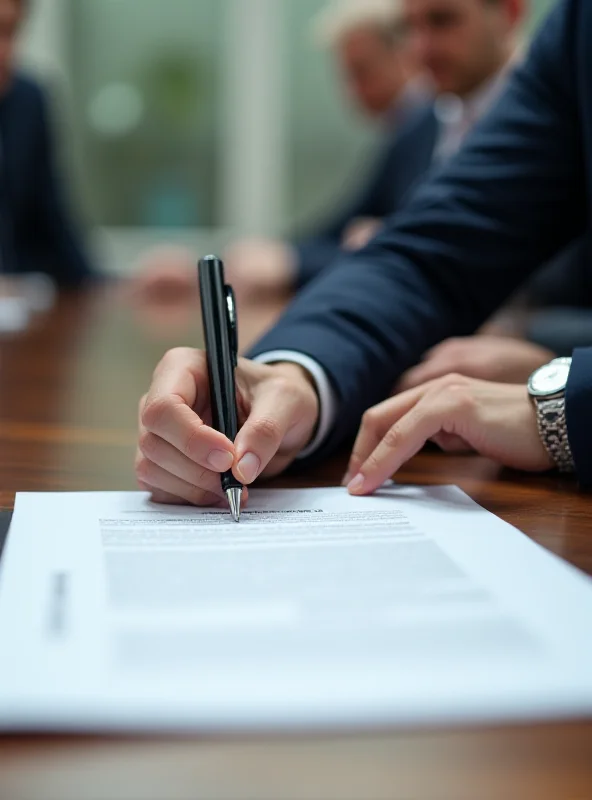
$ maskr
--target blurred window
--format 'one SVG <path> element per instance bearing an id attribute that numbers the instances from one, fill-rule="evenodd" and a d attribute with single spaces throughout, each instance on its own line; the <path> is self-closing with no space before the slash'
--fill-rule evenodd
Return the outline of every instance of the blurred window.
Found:
<path id="1" fill-rule="evenodd" d="M 216 0 L 69 0 L 69 72 L 77 130 L 81 139 L 83 161 L 93 214 L 102 225 L 153 226 L 210 226 L 216 224 L 217 174 L 220 159 L 218 131 L 221 57 L 220 47 L 223 4 Z"/>
<path id="2" fill-rule="evenodd" d="M 249 112 L 248 90 L 241 84 L 241 62 L 250 55 L 260 60 L 259 76 L 274 75 L 279 81 L 281 96 L 270 93 L 270 101 L 256 106 L 260 130 L 276 130 L 283 168 L 261 151 L 255 169 L 244 171 L 242 191 L 237 189 L 238 206 L 247 206 L 254 173 L 270 188 L 258 193 L 255 216 L 247 207 L 243 216 L 250 226 L 287 228 L 313 220 L 337 202 L 362 173 L 361 166 L 376 134 L 348 105 L 330 55 L 316 49 L 309 32 L 310 20 L 327 0 L 37 0 L 33 8 L 44 6 L 46 15 L 61 6 L 67 57 L 64 66 L 69 86 L 73 127 L 78 148 L 77 167 L 83 172 L 84 202 L 95 222 L 104 226 L 217 228 L 240 222 L 240 209 L 227 200 L 241 156 L 241 115 Z M 261 47 L 265 34 L 252 46 L 248 24 L 255 14 L 278 16 L 279 47 Z M 532 0 L 531 28 L 552 4 L 553 0 Z M 252 159 L 258 138 L 250 126 L 246 158 Z M 228 112 L 236 98 L 247 95 L 236 116 Z M 260 149 L 268 148 L 270 137 L 261 137 Z M 279 207 L 266 215 L 265 208 L 279 203 Z"/>

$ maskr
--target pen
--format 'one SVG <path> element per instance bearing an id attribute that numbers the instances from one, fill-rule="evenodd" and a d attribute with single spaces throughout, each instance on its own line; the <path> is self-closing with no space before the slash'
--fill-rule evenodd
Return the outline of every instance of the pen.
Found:
<path id="1" fill-rule="evenodd" d="M 203 323 L 208 368 L 212 417 L 212 426 L 234 443 L 238 430 L 238 417 L 236 401 L 235 370 L 237 364 L 238 346 L 236 313 L 234 295 L 231 287 L 225 284 L 223 263 L 219 258 L 210 255 L 200 260 L 198 270 Z M 221 486 L 227 498 L 234 521 L 240 522 L 240 509 L 243 486 L 230 471 L 221 474 Z"/>

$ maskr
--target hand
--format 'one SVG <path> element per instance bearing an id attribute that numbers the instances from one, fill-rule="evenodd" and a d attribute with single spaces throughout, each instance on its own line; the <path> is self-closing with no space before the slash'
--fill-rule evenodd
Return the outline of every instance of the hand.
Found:
<path id="1" fill-rule="evenodd" d="M 404 391 L 451 373 L 458 373 L 465 376 L 494 382 L 525 384 L 534 370 L 552 360 L 556 356 L 553 352 L 523 340 L 506 337 L 482 336 L 473 336 L 464 338 L 451 338 L 438 345 L 426 353 L 422 362 L 405 373 L 397 387 L 397 391 Z"/>
<path id="2" fill-rule="evenodd" d="M 254 239 L 238 242 L 226 249 L 224 257 L 226 279 L 230 282 L 238 295 L 247 296 L 260 292 L 279 293 L 287 291 L 293 287 L 296 276 L 296 255 L 290 246 L 279 241 L 260 239 Z"/>
<path id="3" fill-rule="evenodd" d="M 430 382 L 389 399 L 366 412 L 352 454 L 346 479 L 350 493 L 360 495 L 371 493 L 423 447 L 429 439 L 447 451 L 473 450 L 506 466 L 527 471 L 545 471 L 553 466 L 539 435 L 534 404 L 529 397 L 525 386 L 492 383 L 453 374 Z"/>
<path id="4" fill-rule="evenodd" d="M 368 217 L 362 217 L 353 220 L 347 227 L 342 238 L 342 246 L 344 250 L 355 251 L 361 249 L 374 237 L 383 224 L 381 219 Z"/>
<path id="5" fill-rule="evenodd" d="M 181 301 L 186 302 L 189 298 L 193 303 L 198 296 L 197 261 L 191 251 L 182 247 L 165 246 L 152 249 L 140 259 L 135 271 L 126 288 L 126 294 L 130 301 L 136 304 L 175 304 Z"/>
<path id="6" fill-rule="evenodd" d="M 242 426 L 234 443 L 211 427 L 207 363 L 205 352 L 184 348 L 168 351 L 156 369 L 150 390 L 140 403 L 139 446 L 136 459 L 136 474 L 141 488 L 150 491 L 155 502 L 209 505 L 225 500 L 220 483 L 220 473 L 230 469 L 243 484 L 250 485 L 259 475 L 270 476 L 283 471 L 311 439 L 318 416 L 319 403 L 311 378 L 303 368 L 291 363 L 264 365 L 240 358 L 236 372 L 238 409 Z"/>

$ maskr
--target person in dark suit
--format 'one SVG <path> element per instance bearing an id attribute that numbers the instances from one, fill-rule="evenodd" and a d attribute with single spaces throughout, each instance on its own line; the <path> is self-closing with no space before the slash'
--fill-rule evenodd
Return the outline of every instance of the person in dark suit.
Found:
<path id="1" fill-rule="evenodd" d="M 77 287 L 95 278 L 96 274 L 83 245 L 79 231 L 67 207 L 54 159 L 53 144 L 44 93 L 34 81 L 22 75 L 14 75 L 0 102 L 0 274 L 44 273 L 53 278 L 59 287 Z"/>
<path id="2" fill-rule="evenodd" d="M 456 152 L 472 126 L 484 115 L 500 93 L 509 75 L 508 64 L 515 54 L 514 33 L 524 14 L 524 3 L 513 0 L 421 0 L 404 0 L 402 8 L 406 18 L 410 41 L 420 62 L 432 77 L 437 98 L 414 117 L 391 147 L 384 171 L 390 181 L 390 196 L 384 195 L 383 217 L 402 207 L 411 189 L 433 169 L 440 166 Z M 484 379 L 523 383 L 534 368 L 547 362 L 554 355 L 568 355 L 576 346 L 592 343 L 592 290 L 586 277 L 592 252 L 592 241 L 588 238 L 575 243 L 540 271 L 497 316 L 488 321 L 478 337 L 455 338 L 441 343 L 423 355 L 422 361 L 403 376 L 397 388 L 406 389 L 453 372 Z M 380 227 L 381 219 L 367 220 L 366 226 L 348 246 L 357 249 L 367 243 Z"/>
<path id="3" fill-rule="evenodd" d="M 414 49 L 416 61 L 423 67 L 437 96 L 407 113 L 407 122 L 391 135 L 363 191 L 343 207 L 334 219 L 314 235 L 291 243 L 262 241 L 240 243 L 226 252 L 226 274 L 240 295 L 246 288 L 284 290 L 304 287 L 344 251 L 358 249 L 377 233 L 383 219 L 401 208 L 415 185 L 454 154 L 473 125 L 484 115 L 502 91 L 517 55 L 517 33 L 525 14 L 525 0 L 425 0 L 421 3 L 403 0 L 399 10 L 406 24 L 408 47 Z M 546 363 L 557 349 L 565 352 L 565 345 L 546 323 L 532 328 L 534 342 L 509 340 L 499 332 L 523 333 L 524 307 L 533 302 L 540 304 L 541 287 L 551 301 L 562 296 L 548 289 L 550 283 L 563 282 L 563 288 L 573 290 L 578 283 L 579 261 L 586 262 L 584 248 L 579 244 L 554 265 L 550 265 L 538 285 L 521 292 L 520 300 L 487 325 L 479 337 L 449 340 L 425 355 L 423 362 L 403 377 L 398 388 L 408 388 L 451 371 L 489 379 L 523 381 L 535 367 Z M 352 71 L 365 73 L 355 56 L 362 40 L 366 57 L 377 48 L 377 35 L 364 29 L 382 3 L 376 8 L 339 1 L 333 9 L 340 13 L 323 21 L 330 23 L 323 36 L 334 46 Z M 390 92 L 369 92 L 364 83 L 355 90 L 361 104 L 369 111 L 383 109 Z M 171 269 L 169 283 L 179 277 L 184 295 L 195 287 L 191 255 L 180 273 Z M 353 8 L 359 16 L 347 16 Z M 386 18 L 390 24 L 392 8 Z"/>
<path id="4" fill-rule="evenodd" d="M 92 279 L 95 273 L 82 243 L 79 231 L 69 212 L 55 161 L 54 145 L 45 93 L 35 81 L 13 71 L 14 49 L 19 28 L 26 9 L 26 0 L 1 0 L 0 5 L 0 274 L 8 275 L 35 272 L 47 273 L 61 288 L 78 286 Z"/>
<path id="5" fill-rule="evenodd" d="M 477 0 L 461 3 L 461 10 L 438 5 L 438 0 L 432 0 L 410 14 L 406 0 L 398 3 L 399 26 L 404 27 L 406 47 L 414 62 L 421 68 L 437 98 L 424 97 L 424 102 L 390 117 L 395 120 L 367 180 L 356 195 L 348 200 L 311 235 L 266 250 L 260 247 L 230 249 L 228 256 L 228 274 L 239 281 L 250 281 L 257 289 L 259 273 L 269 287 L 281 289 L 300 288 L 313 279 L 346 249 L 356 249 L 371 238 L 385 218 L 394 213 L 403 203 L 410 188 L 423 178 L 432 166 L 448 157 L 459 147 L 463 137 L 474 123 L 488 108 L 502 88 L 509 62 L 515 53 L 517 31 L 524 17 L 525 0 L 503 0 L 493 3 Z M 385 114 L 384 104 L 373 104 L 363 90 L 364 84 L 356 81 L 356 37 L 366 35 L 362 18 L 357 27 L 345 23 L 330 32 L 327 38 L 343 68 L 348 83 L 353 85 L 358 104 L 370 115 Z M 385 47 L 375 35 L 374 49 Z"/>
<path id="6" fill-rule="evenodd" d="M 472 131 L 460 152 L 414 192 L 407 205 L 364 250 L 342 258 L 299 295 L 279 322 L 238 366 L 238 383 L 244 423 L 233 443 L 201 422 L 208 411 L 208 381 L 204 353 L 186 348 L 167 353 L 143 402 L 137 470 L 138 480 L 161 501 L 209 502 L 220 497 L 219 473 L 231 463 L 235 476 L 249 485 L 257 476 L 277 473 L 299 458 L 323 458 L 347 440 L 363 422 L 350 467 L 350 492 L 366 494 L 431 438 L 447 449 L 468 446 L 509 466 L 540 471 L 553 465 L 575 470 L 581 486 L 592 486 L 592 427 L 588 421 L 592 398 L 592 348 L 577 349 L 571 361 L 555 366 L 533 388 L 551 392 L 552 413 L 531 398 L 524 385 L 508 385 L 449 375 L 385 401 L 395 380 L 429 348 L 446 337 L 472 334 L 538 266 L 592 229 L 592 51 L 592 5 L 586 0 L 560 0 L 497 105 Z"/>
<path id="7" fill-rule="evenodd" d="M 391 206 L 391 185 L 394 177 L 391 150 L 400 130 L 429 97 L 431 93 L 426 80 L 418 74 L 417 62 L 409 50 L 403 21 L 401 0 L 332 0 L 313 22 L 313 31 L 318 42 L 332 53 L 344 86 L 354 105 L 365 117 L 382 127 L 382 139 L 367 175 L 359 188 L 307 236 L 291 241 L 251 239 L 236 242 L 225 254 L 226 270 L 240 294 L 259 291 L 281 291 L 302 286 L 335 258 L 344 242 L 370 219 L 385 213 Z"/>
<path id="8" fill-rule="evenodd" d="M 398 133 L 431 96 L 431 88 L 423 76 L 419 76 L 416 59 L 410 54 L 401 14 L 401 0 L 331 0 L 314 21 L 313 30 L 318 43 L 332 52 L 343 84 L 354 105 L 362 114 L 381 128 L 381 141 L 363 185 L 309 235 L 293 242 L 259 237 L 239 240 L 226 249 L 224 258 L 227 275 L 239 296 L 264 292 L 279 292 L 304 284 L 339 253 L 342 242 L 355 235 L 360 225 L 364 226 L 369 218 L 386 214 L 392 206 L 392 183 L 397 165 L 392 163 L 391 150 Z M 148 291 L 154 289 L 156 271 L 163 288 L 182 297 L 195 291 L 194 254 L 175 248 L 158 248 L 143 259 L 136 289 L 141 292 L 143 281 Z M 168 280 L 163 268 L 166 264 L 169 271 Z"/>

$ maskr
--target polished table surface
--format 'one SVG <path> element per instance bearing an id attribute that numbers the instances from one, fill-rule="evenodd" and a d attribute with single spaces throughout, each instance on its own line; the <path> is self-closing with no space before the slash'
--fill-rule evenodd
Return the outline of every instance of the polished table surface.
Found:
<path id="1" fill-rule="evenodd" d="M 290 737 L 170 738 L 0 737 L 0 800 L 115 800 L 194 798 L 400 798 L 405 800 L 431 798 L 497 798 L 581 800 L 592 798 L 592 721 L 565 721 L 560 723 L 486 728 L 385 731 Z M 108 288 L 62 298 L 54 310 L 37 318 L 26 332 L 0 337 L 0 508 L 11 508 L 16 491 L 134 490 L 133 461 L 138 398 L 149 384 L 152 368 L 168 347 L 201 343 L 200 323 L 192 307 L 129 308 L 115 289 Z M 462 487 L 472 498 L 577 567 L 592 575 L 592 498 L 580 493 L 571 479 L 555 476 L 528 476 L 506 471 L 477 456 L 450 456 L 429 450 L 416 456 L 396 477 L 401 483 L 453 483 Z M 243 347 L 278 315 L 278 303 L 244 304 L 239 313 Z M 283 486 L 336 484 L 344 473 L 345 453 L 305 474 L 280 478 L 273 485 Z"/>

